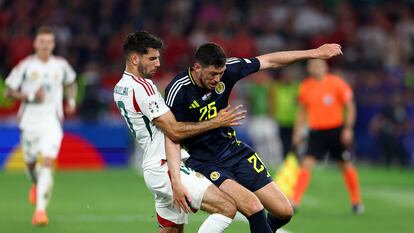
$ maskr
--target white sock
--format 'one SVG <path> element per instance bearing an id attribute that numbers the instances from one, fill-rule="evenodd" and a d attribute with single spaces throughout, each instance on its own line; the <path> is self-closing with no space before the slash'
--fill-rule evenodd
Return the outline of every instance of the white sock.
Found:
<path id="1" fill-rule="evenodd" d="M 45 211 L 52 192 L 53 180 L 52 173 L 52 169 L 49 167 L 42 167 L 40 170 L 38 177 L 37 188 L 37 201 L 36 210 L 38 210 Z"/>
<path id="2" fill-rule="evenodd" d="M 198 231 L 198 233 L 221 233 L 231 224 L 232 220 L 232 219 L 223 215 L 215 213 L 216 214 L 211 214 L 203 223 L 200 227 Z"/>

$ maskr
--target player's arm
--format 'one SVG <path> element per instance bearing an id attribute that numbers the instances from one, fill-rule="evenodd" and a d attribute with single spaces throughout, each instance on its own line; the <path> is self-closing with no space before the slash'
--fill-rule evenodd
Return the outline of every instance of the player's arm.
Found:
<path id="1" fill-rule="evenodd" d="M 286 51 L 277 52 L 261 55 L 256 58 L 260 61 L 260 70 L 272 68 L 276 68 L 284 66 L 296 61 L 306 59 L 329 59 L 342 53 L 340 44 L 325 44 L 315 49 L 306 50 Z"/>
<path id="2" fill-rule="evenodd" d="M 356 110 L 355 103 L 353 99 L 352 99 L 346 103 L 345 108 L 345 112 L 344 123 L 341 138 L 343 144 L 347 146 L 349 146 L 352 144 L 354 136 L 353 129 L 355 123 L 356 115 Z"/>
<path id="3" fill-rule="evenodd" d="M 197 122 L 178 122 L 175 117 L 173 113 L 169 111 L 153 120 L 154 124 L 162 130 L 171 140 L 175 141 L 179 141 L 185 138 L 191 137 L 208 131 L 217 128 L 221 127 L 225 127 L 236 126 L 241 125 L 241 122 L 245 117 L 246 110 L 239 110 L 242 106 L 240 105 L 233 108 L 229 106 L 224 109 L 220 110 L 216 117 L 212 119 L 207 121 Z"/>
<path id="4" fill-rule="evenodd" d="M 40 102 L 43 100 L 45 93 L 43 89 L 44 88 L 40 88 L 35 92 L 27 93 L 22 91 L 21 86 L 24 80 L 24 78 L 26 71 L 26 60 L 23 60 L 23 61 L 13 68 L 11 72 L 5 80 L 6 88 L 4 95 L 9 98 L 13 98 L 22 102 Z"/>
<path id="5" fill-rule="evenodd" d="M 65 108 L 66 113 L 68 114 L 72 114 L 75 112 L 76 108 L 76 102 L 77 88 L 76 81 L 71 82 L 73 83 L 67 84 L 65 86 L 65 97 L 67 104 Z"/>
<path id="6" fill-rule="evenodd" d="M 20 91 L 11 89 L 10 87 L 7 87 L 5 91 L 5 97 L 12 98 L 23 102 L 28 101 L 28 96 L 24 93 Z"/>
<path id="7" fill-rule="evenodd" d="M 77 88 L 76 77 L 76 73 L 70 65 L 65 59 L 62 59 L 62 67 L 65 74 L 65 79 L 63 80 L 65 92 L 65 99 L 67 103 L 65 107 L 65 112 L 70 115 L 74 113 L 76 109 L 76 104 Z"/>
<path id="8" fill-rule="evenodd" d="M 172 186 L 173 190 L 173 206 L 180 211 L 182 210 L 187 213 L 190 211 L 187 201 L 191 202 L 191 198 L 186 189 L 181 183 L 180 170 L 181 159 L 180 152 L 180 145 L 174 142 L 167 136 L 165 136 L 165 142 L 166 158 L 168 162 L 168 168 L 170 173 Z"/>
<path id="9" fill-rule="evenodd" d="M 307 120 L 306 110 L 304 106 L 300 103 L 299 102 L 298 106 L 296 119 L 293 131 L 292 140 L 293 144 L 296 146 L 300 145 L 302 143 L 303 135 L 303 131 L 306 125 L 306 118 Z"/>

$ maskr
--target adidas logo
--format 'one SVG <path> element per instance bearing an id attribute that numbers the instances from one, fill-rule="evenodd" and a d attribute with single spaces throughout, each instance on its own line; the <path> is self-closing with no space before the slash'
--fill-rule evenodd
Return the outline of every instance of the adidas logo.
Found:
<path id="1" fill-rule="evenodd" d="M 189 109 L 192 109 L 200 107 L 200 106 L 196 100 L 195 99 L 191 105 L 190 105 Z"/>

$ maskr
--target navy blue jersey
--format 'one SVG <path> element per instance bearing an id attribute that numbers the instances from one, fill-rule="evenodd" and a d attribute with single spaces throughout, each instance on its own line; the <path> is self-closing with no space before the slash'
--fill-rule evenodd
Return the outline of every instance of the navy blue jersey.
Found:
<path id="1" fill-rule="evenodd" d="M 252 73 L 257 72 L 260 67 L 260 61 L 256 58 L 245 59 L 237 58 L 229 58 L 226 62 L 226 69 L 220 81 L 216 86 L 215 90 L 211 91 L 197 86 L 192 77 L 190 68 L 178 74 L 169 84 L 166 89 L 166 104 L 168 105 L 178 121 L 191 122 L 198 122 L 212 119 L 217 116 L 217 113 L 228 105 L 228 100 L 232 89 L 236 82 Z M 208 131 L 203 134 L 183 140 L 181 144 L 189 153 L 191 159 L 195 159 L 202 162 L 212 163 L 223 160 L 235 154 L 242 149 L 238 140 L 237 142 L 235 131 L 230 127 L 224 127 Z"/>

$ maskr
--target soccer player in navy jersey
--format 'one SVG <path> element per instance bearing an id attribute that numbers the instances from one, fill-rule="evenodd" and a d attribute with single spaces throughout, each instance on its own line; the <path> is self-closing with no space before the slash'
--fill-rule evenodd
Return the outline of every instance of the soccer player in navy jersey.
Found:
<path id="1" fill-rule="evenodd" d="M 260 233 L 266 233 L 273 232 L 290 221 L 293 211 L 289 201 L 272 180 L 265 166 L 255 151 L 250 147 L 237 139 L 235 131 L 230 127 L 221 127 L 181 141 L 181 146 L 189 152 L 190 156 L 186 161 L 187 166 L 203 174 L 222 190 L 231 196 L 236 202 L 238 210 L 246 216 L 249 222 L 251 232 Z M 228 100 L 232 89 L 236 82 L 252 73 L 266 69 L 282 67 L 298 60 L 315 58 L 326 59 L 342 54 L 341 46 L 337 44 L 325 44 L 316 49 L 293 51 L 275 52 L 252 58 L 226 58 L 224 50 L 215 43 L 205 43 L 196 50 L 194 66 L 185 70 L 177 75 L 169 84 L 166 89 L 166 102 L 178 121 L 199 122 L 215 118 L 219 110 L 225 108 L 228 104 Z M 174 192 L 174 200 L 181 200 L 186 197 L 186 192 Z M 267 219 L 263 209 L 268 210 Z M 166 144 L 167 150 L 172 144 Z"/>

